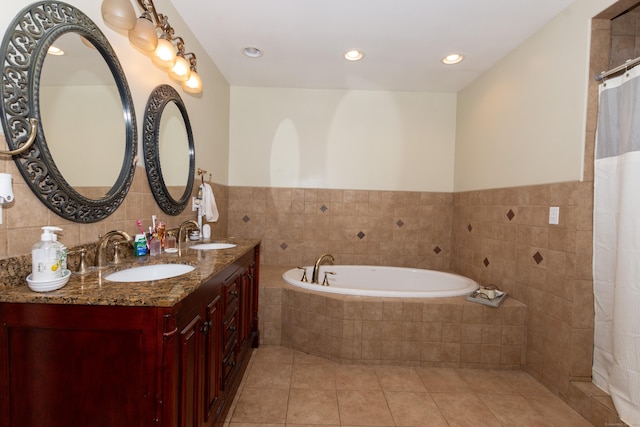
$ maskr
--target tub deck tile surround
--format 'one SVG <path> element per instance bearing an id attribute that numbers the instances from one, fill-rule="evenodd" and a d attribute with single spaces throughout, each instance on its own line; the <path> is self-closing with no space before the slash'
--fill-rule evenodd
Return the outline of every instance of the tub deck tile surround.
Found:
<path id="1" fill-rule="evenodd" d="M 322 293 L 301 289 L 286 283 L 281 276 L 287 267 L 261 266 L 260 325 L 264 344 L 281 345 L 342 363 L 374 365 L 389 364 L 409 366 L 521 370 L 525 366 L 526 325 L 526 305 L 508 297 L 500 308 L 494 308 L 469 302 L 462 297 L 423 299 L 383 298 L 352 296 Z"/>

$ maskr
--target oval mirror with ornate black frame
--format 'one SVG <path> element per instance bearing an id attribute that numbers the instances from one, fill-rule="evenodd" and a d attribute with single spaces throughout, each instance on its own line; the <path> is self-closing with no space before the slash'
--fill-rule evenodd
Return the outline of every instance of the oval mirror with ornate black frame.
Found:
<path id="1" fill-rule="evenodd" d="M 143 131 L 143 147 L 146 171 L 153 196 L 163 212 L 169 215 L 178 215 L 184 210 L 190 198 L 194 182 L 195 166 L 195 156 L 192 130 L 186 108 L 179 94 L 172 86 L 164 84 L 156 87 L 149 97 L 145 111 Z"/>
<path id="2" fill-rule="evenodd" d="M 3 59 L 2 82 L 0 93 L 2 112 L 1 118 L 6 140 L 11 151 L 23 146 L 28 137 L 31 117 L 38 120 L 37 136 L 34 144 L 25 153 L 13 157 L 18 169 L 35 195 L 51 210 L 63 218 L 74 222 L 89 223 L 105 219 L 121 205 L 133 181 L 137 148 L 137 131 L 132 97 L 123 70 L 109 41 L 93 21 L 80 10 L 64 2 L 40 1 L 25 7 L 14 19 L 6 31 L 0 50 Z M 48 55 L 49 47 L 59 44 L 68 50 L 62 57 Z M 114 129 L 114 134 L 104 135 L 103 129 Z M 93 111 L 93 116 L 81 116 L 84 111 Z"/>

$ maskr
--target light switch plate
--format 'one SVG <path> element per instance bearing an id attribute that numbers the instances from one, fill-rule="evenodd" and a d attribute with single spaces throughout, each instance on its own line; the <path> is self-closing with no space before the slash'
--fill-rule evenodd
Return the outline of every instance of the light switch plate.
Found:
<path id="1" fill-rule="evenodd" d="M 549 210 L 549 224 L 558 225 L 559 223 L 559 207 L 555 207 L 551 206 Z"/>

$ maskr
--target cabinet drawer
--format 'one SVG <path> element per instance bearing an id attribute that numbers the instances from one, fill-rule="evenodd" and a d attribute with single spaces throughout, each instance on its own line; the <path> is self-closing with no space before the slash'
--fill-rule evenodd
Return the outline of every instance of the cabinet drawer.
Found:
<path id="1" fill-rule="evenodd" d="M 226 356 L 223 361 L 222 372 L 223 373 L 222 377 L 222 381 L 223 389 L 226 388 L 226 385 L 232 376 L 234 369 L 236 365 L 236 351 L 230 351 Z"/>
<path id="2" fill-rule="evenodd" d="M 225 305 L 226 313 L 231 312 L 229 311 L 233 306 L 237 306 L 237 303 L 239 294 L 236 282 L 235 281 L 225 285 L 224 290 L 224 295 L 225 299 L 224 303 Z"/>
<path id="3" fill-rule="evenodd" d="M 223 339 L 222 341 L 225 354 L 234 346 L 237 341 L 238 325 L 236 313 L 231 317 L 231 318 L 224 322 L 223 329 Z"/>

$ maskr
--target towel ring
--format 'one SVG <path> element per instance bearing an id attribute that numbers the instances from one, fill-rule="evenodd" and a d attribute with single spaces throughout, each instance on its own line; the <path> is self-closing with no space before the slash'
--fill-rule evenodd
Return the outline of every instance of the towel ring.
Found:
<path id="1" fill-rule="evenodd" d="M 208 173 L 207 172 L 207 171 L 200 168 L 197 168 L 197 173 L 200 177 L 201 175 L 201 182 L 203 186 L 204 184 L 204 174 Z"/>
<path id="2" fill-rule="evenodd" d="M 24 145 L 14 150 L 6 151 L 0 150 L 0 154 L 5 155 L 18 155 L 28 150 L 32 146 L 36 139 L 37 134 L 37 130 L 38 120 L 34 118 L 29 119 L 31 127 L 30 128 L 29 136 L 27 140 Z"/>

